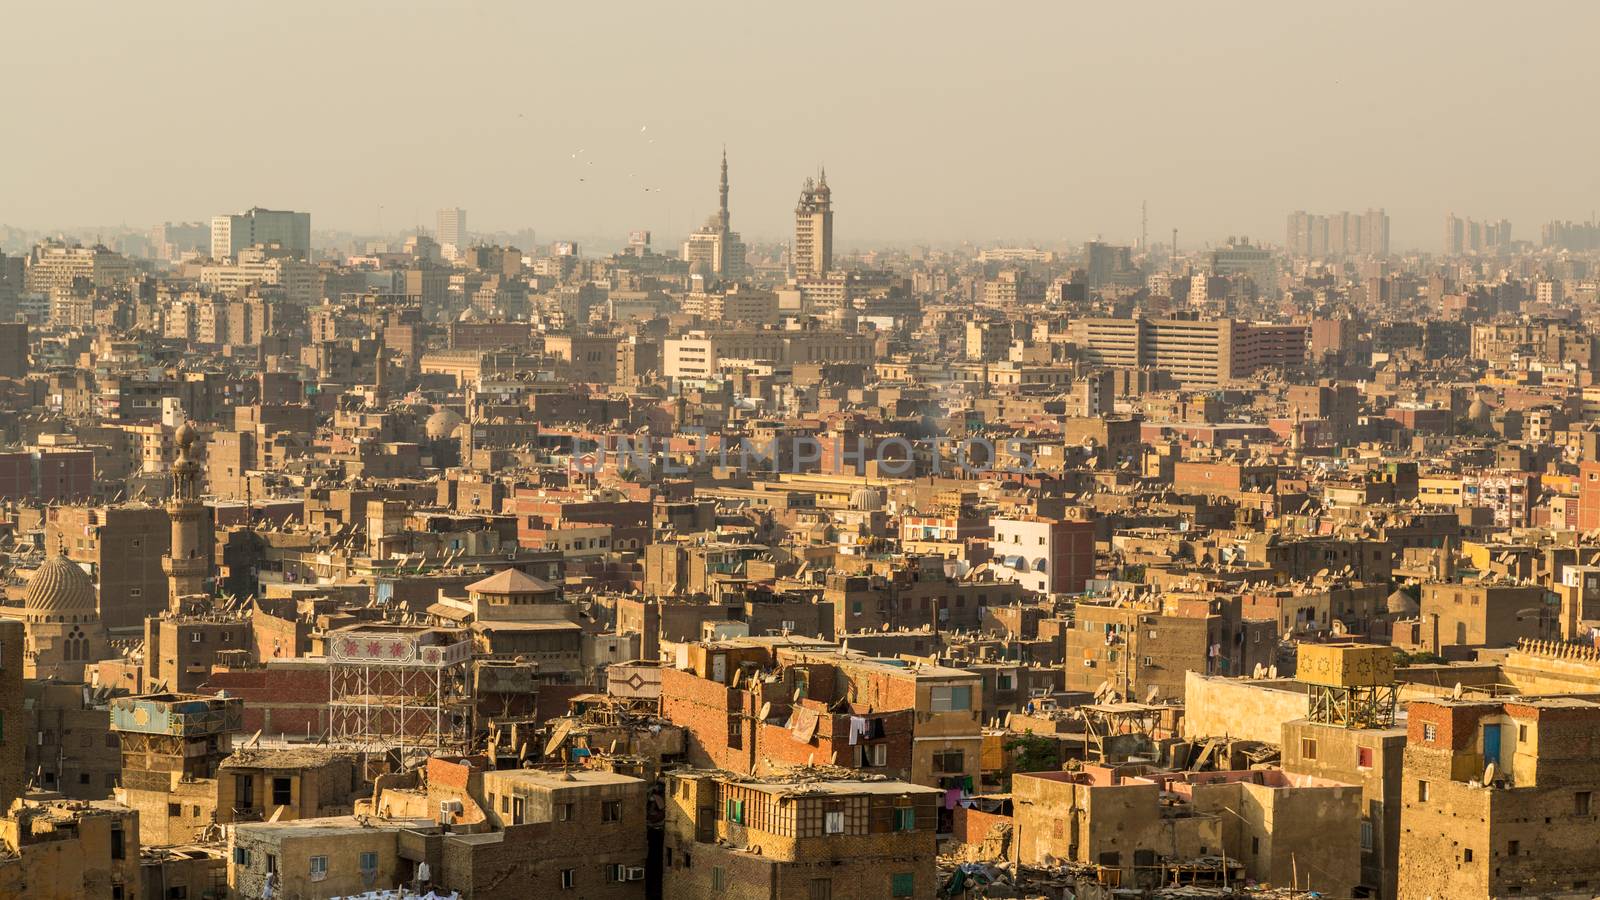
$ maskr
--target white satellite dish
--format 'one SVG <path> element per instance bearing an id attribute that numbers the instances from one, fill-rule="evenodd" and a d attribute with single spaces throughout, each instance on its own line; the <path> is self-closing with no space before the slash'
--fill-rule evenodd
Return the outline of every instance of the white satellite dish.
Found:
<path id="1" fill-rule="evenodd" d="M 1486 766 L 1482 777 L 1484 786 L 1492 784 L 1497 773 L 1497 767 L 1494 762 L 1490 762 Z"/>
<path id="2" fill-rule="evenodd" d="M 1463 693 L 1463 685 L 1459 682 L 1455 682 L 1451 695 L 1452 699 L 1457 700 L 1462 699 Z"/>

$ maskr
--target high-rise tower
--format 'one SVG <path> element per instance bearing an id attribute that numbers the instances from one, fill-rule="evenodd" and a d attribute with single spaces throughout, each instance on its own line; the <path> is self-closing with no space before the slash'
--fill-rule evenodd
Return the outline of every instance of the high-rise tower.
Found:
<path id="1" fill-rule="evenodd" d="M 468 238 L 466 209 L 458 208 L 447 208 L 437 211 L 437 240 L 439 244 L 451 246 L 460 251 L 466 250 Z"/>
<path id="2" fill-rule="evenodd" d="M 199 480 L 200 467 L 193 454 L 193 446 L 198 437 L 196 429 L 186 422 L 177 429 L 174 436 L 178 457 L 171 467 L 172 489 L 167 508 L 171 524 L 170 554 L 162 561 L 169 580 L 169 607 L 175 611 L 181 609 L 183 598 L 204 593 L 209 572 L 209 555 L 201 546 L 200 522 L 204 507 L 200 500 Z"/>
<path id="3" fill-rule="evenodd" d="M 815 181 L 809 178 L 805 182 L 797 205 L 793 259 L 796 278 L 802 280 L 824 277 L 832 269 L 832 246 L 833 214 L 831 204 L 831 191 L 827 184 L 824 167 Z"/>

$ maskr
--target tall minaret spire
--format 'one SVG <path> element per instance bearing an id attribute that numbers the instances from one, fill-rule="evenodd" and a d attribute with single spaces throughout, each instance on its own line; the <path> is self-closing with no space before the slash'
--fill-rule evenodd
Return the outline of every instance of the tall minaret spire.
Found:
<path id="1" fill-rule="evenodd" d="M 719 190 L 720 199 L 719 208 L 719 222 L 724 233 L 728 230 L 730 223 L 728 165 L 725 144 L 722 153 Z"/>

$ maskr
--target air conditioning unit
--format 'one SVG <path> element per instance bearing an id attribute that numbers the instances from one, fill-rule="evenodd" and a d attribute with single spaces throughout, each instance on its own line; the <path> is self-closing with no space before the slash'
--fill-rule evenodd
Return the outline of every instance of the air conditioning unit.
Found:
<path id="1" fill-rule="evenodd" d="M 1085 659 L 1083 662 L 1084 667 L 1089 668 L 1095 667 L 1095 661 L 1092 659 Z"/>

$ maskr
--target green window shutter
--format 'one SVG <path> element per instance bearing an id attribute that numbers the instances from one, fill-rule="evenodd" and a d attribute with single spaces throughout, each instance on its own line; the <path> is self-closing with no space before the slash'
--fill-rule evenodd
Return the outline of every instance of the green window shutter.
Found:
<path id="1" fill-rule="evenodd" d="M 915 890 L 915 882 L 914 873 L 897 873 L 892 876 L 892 896 L 896 898 L 913 897 Z"/>

